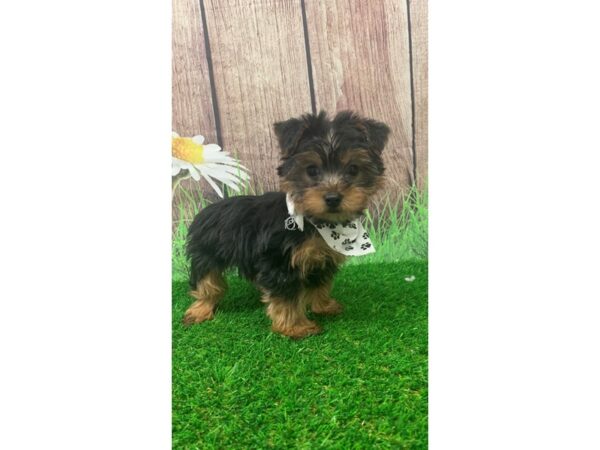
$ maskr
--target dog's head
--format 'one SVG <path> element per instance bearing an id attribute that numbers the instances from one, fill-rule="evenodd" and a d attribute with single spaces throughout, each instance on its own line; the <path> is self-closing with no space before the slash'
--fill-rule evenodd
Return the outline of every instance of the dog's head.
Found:
<path id="1" fill-rule="evenodd" d="M 294 202 L 297 211 L 311 217 L 331 222 L 339 222 L 355 218 L 367 207 L 370 199 L 382 186 L 384 167 L 381 155 L 388 138 L 390 130 L 387 125 L 349 111 L 339 112 L 332 121 L 322 110 L 318 115 L 310 114 L 274 124 L 274 128 L 281 150 L 281 164 L 278 168 L 282 190 L 290 194 Z"/>

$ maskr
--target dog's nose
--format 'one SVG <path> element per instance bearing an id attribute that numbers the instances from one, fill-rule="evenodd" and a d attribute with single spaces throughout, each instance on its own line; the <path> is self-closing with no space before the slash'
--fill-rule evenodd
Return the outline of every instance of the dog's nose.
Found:
<path id="1" fill-rule="evenodd" d="M 324 197 L 326 203 L 328 207 L 333 208 L 334 208 L 340 205 L 342 199 L 339 193 L 327 193 Z"/>

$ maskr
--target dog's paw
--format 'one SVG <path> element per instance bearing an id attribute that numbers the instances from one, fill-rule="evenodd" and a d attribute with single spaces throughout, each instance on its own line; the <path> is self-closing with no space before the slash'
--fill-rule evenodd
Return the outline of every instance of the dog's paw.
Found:
<path id="1" fill-rule="evenodd" d="M 285 328 L 279 328 L 273 327 L 273 331 L 278 333 L 289 337 L 293 339 L 299 339 L 318 334 L 322 333 L 322 328 L 314 322 L 310 321 L 306 321 L 306 322 L 299 325 L 296 325 Z"/>
<path id="2" fill-rule="evenodd" d="M 195 302 L 186 312 L 182 321 L 184 325 L 189 326 L 193 324 L 200 323 L 214 318 L 214 306 L 203 302 Z"/>
<path id="3" fill-rule="evenodd" d="M 323 302 L 311 305 L 311 311 L 316 314 L 333 315 L 340 314 L 343 310 L 343 306 L 334 299 L 330 299 L 326 302 Z"/>

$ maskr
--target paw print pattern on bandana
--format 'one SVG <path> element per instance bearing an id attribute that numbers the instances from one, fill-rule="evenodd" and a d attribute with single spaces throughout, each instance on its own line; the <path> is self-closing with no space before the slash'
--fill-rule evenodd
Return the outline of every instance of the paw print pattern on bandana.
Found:
<path id="1" fill-rule="evenodd" d="M 347 256 L 358 256 L 374 252 L 375 248 L 369 238 L 369 234 L 364 229 L 359 220 L 356 219 L 349 222 L 347 221 L 336 224 L 326 222 L 316 224 L 315 226 L 318 232 L 328 245 L 331 248 Z"/>
<path id="2" fill-rule="evenodd" d="M 314 229 L 331 249 L 348 256 L 359 256 L 375 252 L 375 248 L 369 238 L 369 234 L 365 230 L 359 218 L 348 220 L 338 223 L 325 222 L 317 219 L 313 221 L 310 217 L 305 218 L 315 227 Z M 304 223 L 305 217 L 301 214 L 295 213 L 293 202 L 289 194 L 285 197 L 289 215 L 295 223 L 290 220 L 285 221 L 285 230 L 292 230 L 296 229 L 300 232 L 304 232 Z"/>

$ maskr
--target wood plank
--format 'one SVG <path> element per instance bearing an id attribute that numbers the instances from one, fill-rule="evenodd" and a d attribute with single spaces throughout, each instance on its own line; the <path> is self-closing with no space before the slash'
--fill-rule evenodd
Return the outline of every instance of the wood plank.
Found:
<path id="1" fill-rule="evenodd" d="M 389 143 L 384 153 L 389 190 L 400 192 L 411 184 L 413 176 L 410 67 L 406 2 L 391 0 L 334 0 L 328 1 L 306 0 L 306 9 L 317 109 L 324 109 L 328 112 L 351 109 L 370 117 L 386 122 L 392 130 Z"/>
<path id="2" fill-rule="evenodd" d="M 217 143 L 217 137 L 212 99 L 204 33 L 199 4 L 199 0 L 173 0 L 172 53 L 172 129 L 182 136 L 192 136 L 200 134 L 204 136 L 207 143 Z M 199 183 L 193 180 L 184 180 L 181 186 L 191 192 L 194 198 L 198 198 L 198 190 L 205 197 L 212 201 L 219 198 L 207 182 L 203 180 Z M 173 202 L 174 220 L 178 220 L 179 205 L 183 202 L 184 208 L 193 210 L 193 206 L 186 204 L 191 201 L 178 190 Z"/>
<path id="3" fill-rule="evenodd" d="M 295 0 L 205 0 L 206 17 L 213 64 L 215 85 L 220 113 L 223 148 L 237 155 L 250 170 L 254 186 L 259 190 L 279 190 L 278 178 L 275 171 L 279 158 L 279 150 L 271 127 L 274 122 L 307 112 L 311 109 L 306 56 L 300 2 Z"/>
<path id="4" fill-rule="evenodd" d="M 428 5 L 427 0 L 409 0 L 413 65 L 413 77 L 415 112 L 414 122 L 415 126 L 415 141 L 417 184 L 418 188 L 423 188 L 427 185 L 428 165 Z"/>
<path id="5" fill-rule="evenodd" d="M 184 136 L 190 136 L 201 134 L 206 137 L 208 142 L 216 142 L 216 133 L 208 66 L 205 47 L 204 33 L 198 0 L 173 0 L 172 57 L 172 122 L 173 130 Z"/>

